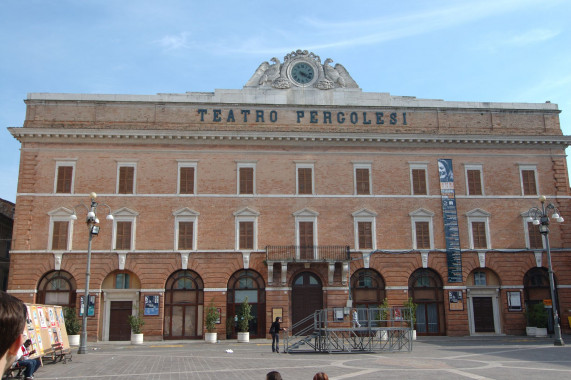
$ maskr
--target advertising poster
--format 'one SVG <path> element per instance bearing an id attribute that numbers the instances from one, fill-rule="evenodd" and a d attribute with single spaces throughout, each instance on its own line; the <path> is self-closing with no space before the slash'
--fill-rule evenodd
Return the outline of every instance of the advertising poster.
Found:
<path id="1" fill-rule="evenodd" d="M 88 316 L 94 316 L 95 302 L 95 296 L 93 295 L 89 295 Z M 80 316 L 83 316 L 84 306 L 84 296 L 81 296 L 80 299 Z"/>
<path id="2" fill-rule="evenodd" d="M 148 295 L 144 296 L 144 315 L 147 316 L 159 315 L 159 295 Z"/>
<path id="3" fill-rule="evenodd" d="M 463 301 L 463 294 L 461 290 L 457 291 L 449 291 L 449 310 L 454 311 L 460 311 L 464 310 Z"/>
<path id="4" fill-rule="evenodd" d="M 451 159 L 438 159 L 438 163 L 442 204 L 446 249 L 448 272 L 448 282 L 462 282 L 462 265 L 460 245 L 458 221 L 455 196 L 453 168 Z"/>

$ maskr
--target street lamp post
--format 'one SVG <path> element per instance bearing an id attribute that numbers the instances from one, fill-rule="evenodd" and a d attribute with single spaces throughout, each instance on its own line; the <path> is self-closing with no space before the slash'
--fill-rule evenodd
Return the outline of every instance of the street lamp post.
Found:
<path id="1" fill-rule="evenodd" d="M 83 204 L 80 204 L 74 207 L 74 212 L 71 216 L 72 221 L 77 219 L 75 211 L 75 207 L 83 207 L 87 210 L 86 223 L 88 227 L 88 231 L 89 235 L 87 253 L 86 279 L 83 306 L 82 325 L 82 329 L 80 337 L 80 345 L 78 350 L 78 354 L 86 354 L 87 350 L 86 346 L 87 340 L 87 319 L 89 307 L 89 293 L 90 273 L 91 251 L 93 237 L 98 235 L 100 227 L 99 226 L 99 220 L 96 215 L 98 203 L 96 202 L 97 194 L 93 191 L 90 195 L 90 208 Z M 108 214 L 106 218 L 108 220 L 113 220 L 110 207 L 105 204 L 101 205 L 108 207 Z"/>
<path id="2" fill-rule="evenodd" d="M 538 198 L 541 203 L 541 208 L 533 207 L 528 211 L 528 220 L 539 227 L 539 231 L 543 236 L 545 244 L 545 248 L 547 253 L 548 263 L 549 283 L 552 303 L 554 331 L 554 345 L 559 346 L 563 346 L 564 342 L 562 338 L 557 307 L 552 264 L 548 233 L 549 235 L 549 215 L 559 223 L 564 221 L 556 207 L 552 203 L 546 204 L 546 197 L 542 195 Z"/>

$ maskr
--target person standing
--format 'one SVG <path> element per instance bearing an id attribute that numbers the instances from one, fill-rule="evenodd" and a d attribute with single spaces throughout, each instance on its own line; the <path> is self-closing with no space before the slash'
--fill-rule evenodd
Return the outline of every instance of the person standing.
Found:
<path id="1" fill-rule="evenodd" d="M 9 368 L 16 359 L 21 346 L 24 340 L 23 334 L 26 326 L 27 314 L 27 309 L 24 303 L 20 300 L 10 295 L 3 291 L 0 291 L 0 377 Z"/>
<path id="2" fill-rule="evenodd" d="M 280 353 L 279 352 L 279 335 L 280 331 L 287 331 L 287 328 L 281 328 L 280 324 L 282 320 L 281 317 L 276 317 L 275 321 L 272 324 L 270 328 L 270 333 L 272 336 L 272 352 Z"/>
<path id="3" fill-rule="evenodd" d="M 352 309 L 352 313 L 353 325 L 354 328 L 358 328 L 361 327 L 361 326 L 358 319 L 358 313 L 356 309 Z"/>

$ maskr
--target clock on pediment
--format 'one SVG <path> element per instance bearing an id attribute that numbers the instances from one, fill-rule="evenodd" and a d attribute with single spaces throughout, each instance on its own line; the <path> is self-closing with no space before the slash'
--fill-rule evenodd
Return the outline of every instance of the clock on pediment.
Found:
<path id="1" fill-rule="evenodd" d="M 328 58 L 322 63 L 320 57 L 306 50 L 297 50 L 285 55 L 282 62 L 278 57 L 273 57 L 270 61 L 274 63 L 262 62 L 254 74 L 246 84 L 245 87 L 271 87 L 277 89 L 303 88 L 310 87 L 322 90 L 328 90 L 338 88 L 358 88 L 358 86 L 346 70 L 341 64 L 337 63 L 334 67 L 330 65 L 334 60 Z"/>
<path id="2" fill-rule="evenodd" d="M 311 62 L 304 60 L 300 60 L 289 65 L 288 76 L 293 83 L 298 86 L 306 87 L 312 85 L 317 79 L 317 70 Z"/>

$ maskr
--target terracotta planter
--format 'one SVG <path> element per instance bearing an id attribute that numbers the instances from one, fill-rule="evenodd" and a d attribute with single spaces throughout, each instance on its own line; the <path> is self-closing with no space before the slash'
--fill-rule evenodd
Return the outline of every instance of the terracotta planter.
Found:
<path id="1" fill-rule="evenodd" d="M 238 335 L 238 343 L 248 343 L 249 341 L 249 332 L 239 332 Z"/>
<path id="2" fill-rule="evenodd" d="M 139 344 L 143 344 L 143 335 L 145 334 L 138 334 L 132 333 L 131 336 L 131 344 L 137 345 Z"/>
<path id="3" fill-rule="evenodd" d="M 205 342 L 208 343 L 217 343 L 217 333 L 215 332 L 209 333 L 211 332 L 207 332 L 205 335 Z"/>
<path id="4" fill-rule="evenodd" d="M 79 346 L 80 342 L 80 335 L 68 335 L 68 339 L 70 347 L 71 346 Z"/>

